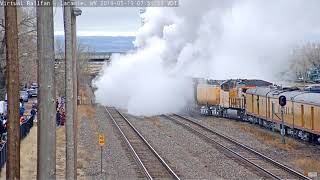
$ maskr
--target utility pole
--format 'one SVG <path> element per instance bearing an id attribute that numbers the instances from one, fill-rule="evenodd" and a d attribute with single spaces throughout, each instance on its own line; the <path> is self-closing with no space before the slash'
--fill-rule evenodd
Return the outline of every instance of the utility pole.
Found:
<path id="1" fill-rule="evenodd" d="M 37 41 L 38 63 L 38 76 L 39 92 L 38 101 L 39 105 L 38 114 L 38 147 L 37 170 L 37 177 L 39 180 L 46 179 L 56 179 L 56 122 L 55 117 L 56 113 L 55 98 L 55 87 L 54 68 L 55 64 L 54 59 L 54 34 L 53 13 L 52 0 L 43 0 L 43 1 L 51 4 L 51 6 L 41 7 L 37 5 Z"/>
<path id="2" fill-rule="evenodd" d="M 77 168 L 76 165 L 76 153 L 75 149 L 76 147 L 75 140 L 75 134 L 74 130 L 75 128 L 74 124 L 75 120 L 74 113 L 74 97 L 74 85 L 73 80 L 74 82 L 73 65 L 73 52 L 72 47 L 73 47 L 71 23 L 72 9 L 70 5 L 70 0 L 64 0 L 65 5 L 64 6 L 64 20 L 65 42 L 65 69 L 66 77 L 65 75 L 66 89 L 66 145 L 66 180 L 72 180 L 77 178 L 76 173 Z"/>
<path id="3" fill-rule="evenodd" d="M 74 115 L 73 119 L 74 123 L 73 124 L 74 142 L 75 145 L 74 150 L 74 160 L 75 166 L 76 168 L 77 160 L 77 73 L 77 59 L 76 54 L 77 56 L 76 47 L 77 49 L 76 32 L 76 18 L 73 13 L 73 8 L 72 6 L 71 13 L 71 24 L 72 42 L 72 65 L 73 73 L 72 71 L 73 77 L 73 98 L 74 96 L 73 103 L 73 111 Z M 75 174 L 77 174 L 77 170 L 75 170 Z"/>
<path id="4" fill-rule="evenodd" d="M 7 75 L 7 89 L 8 111 L 8 142 L 7 160 L 6 171 L 6 179 L 20 179 L 20 138 L 19 105 L 19 88 L 19 70 L 18 47 L 18 39 L 17 16 L 17 10 L 15 4 L 17 0 L 8 0 L 4 1 L 13 3 L 8 5 L 4 7 L 5 11 L 5 22 L 6 44 L 6 53 Z"/>
<path id="5" fill-rule="evenodd" d="M 79 92 L 79 75 L 80 71 L 78 58 L 77 51 L 78 51 L 77 44 L 76 21 L 76 17 L 81 15 L 82 13 L 81 9 L 77 8 L 73 8 L 72 11 L 72 25 L 73 43 L 73 53 L 74 51 L 73 55 L 75 63 L 75 75 L 76 81 L 75 86 L 76 90 L 75 93 L 77 97 L 78 98 Z M 77 99 L 76 103 L 78 104 L 79 103 L 79 99 Z"/>
<path id="6" fill-rule="evenodd" d="M 75 145 L 74 150 L 75 151 L 74 156 L 75 166 L 77 163 L 77 132 L 78 120 L 77 115 L 78 87 L 78 71 L 77 48 L 77 43 L 76 24 L 76 16 L 80 16 L 82 12 L 80 9 L 72 7 L 71 19 L 71 23 L 72 43 L 72 54 L 73 82 L 73 93 L 74 99 L 73 103 L 74 123 L 74 141 Z"/>

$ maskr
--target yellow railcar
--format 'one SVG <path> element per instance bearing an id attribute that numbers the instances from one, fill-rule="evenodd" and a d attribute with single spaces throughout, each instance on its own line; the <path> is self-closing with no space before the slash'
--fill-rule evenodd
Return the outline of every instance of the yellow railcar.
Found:
<path id="1" fill-rule="evenodd" d="M 197 101 L 199 105 L 219 105 L 220 103 L 220 92 L 221 88 L 219 86 L 204 84 L 199 84 L 197 87 Z"/>
<path id="2" fill-rule="evenodd" d="M 298 90 L 286 89 L 285 90 L 267 87 L 258 87 L 247 91 L 246 96 L 247 104 L 246 108 L 246 112 L 248 116 L 248 120 L 261 125 L 268 127 L 276 127 L 276 129 L 280 129 L 280 124 L 282 123 L 281 114 L 281 107 L 278 102 L 278 98 L 281 96 L 285 96 L 287 99 L 287 104 L 283 108 L 283 115 L 284 123 L 287 134 L 297 136 L 303 139 L 313 140 L 316 139 L 320 140 L 320 93 L 314 93 L 306 92 Z"/>
<path id="3" fill-rule="evenodd" d="M 197 86 L 197 99 L 198 105 L 201 105 L 201 113 L 209 115 L 220 115 L 224 116 L 226 114 L 230 111 L 236 112 L 236 115 L 239 119 L 243 116 L 246 104 L 246 95 L 245 93 L 247 89 L 253 88 L 257 86 L 261 86 L 270 85 L 271 83 L 265 81 L 257 80 L 229 80 L 224 82 L 219 86 L 214 86 L 206 84 L 202 84 Z"/>
<path id="4" fill-rule="evenodd" d="M 316 107 L 314 110 L 314 131 L 319 132 L 320 132 L 320 107 Z"/>
<path id="5" fill-rule="evenodd" d="M 282 89 L 268 86 L 260 87 L 259 86 L 267 85 L 265 81 L 249 80 L 229 80 L 220 85 L 198 84 L 196 94 L 198 105 L 202 105 L 201 110 L 201 114 L 212 115 L 216 115 L 226 117 L 232 117 L 229 115 L 235 112 L 236 117 L 255 123 L 256 123 L 268 128 L 273 128 L 280 130 L 280 124 L 282 123 L 281 112 L 283 112 L 285 132 L 290 135 L 297 136 L 302 139 L 314 140 L 315 138 L 320 143 L 320 93 L 307 92 L 295 89 Z M 278 98 L 284 95 L 287 99 L 287 104 L 283 108 L 279 105 Z"/>
<path id="6" fill-rule="evenodd" d="M 254 110 L 254 95 L 252 94 L 248 94 L 244 95 L 246 96 L 246 108 L 247 112 L 253 114 Z"/>
<path id="7" fill-rule="evenodd" d="M 221 90 L 220 97 L 221 103 L 220 101 L 220 106 L 225 108 L 229 108 L 229 102 L 230 96 L 228 91 Z"/>
<path id="8" fill-rule="evenodd" d="M 295 124 L 297 121 L 299 126 L 303 129 L 320 135 L 320 93 L 304 93 L 294 98 L 294 100 L 295 104 L 299 104 L 296 106 L 295 113 L 295 117 L 300 117 L 300 119 L 295 119 Z"/>
<path id="9" fill-rule="evenodd" d="M 244 79 L 246 80 L 229 80 L 225 82 L 221 85 L 221 88 L 224 93 L 221 97 L 221 106 L 225 108 L 240 109 L 245 109 L 246 103 L 246 90 L 253 88 L 257 86 L 265 86 L 270 85 L 270 83 L 265 81 L 257 80 L 250 80 Z"/>
<path id="10" fill-rule="evenodd" d="M 268 93 L 272 91 L 271 88 L 257 87 L 256 88 L 248 89 L 246 92 L 246 103 L 247 103 L 246 107 L 246 111 L 251 114 L 263 118 L 267 118 L 270 106 L 269 104 L 268 106 L 268 102 L 270 102 L 267 97 Z"/>

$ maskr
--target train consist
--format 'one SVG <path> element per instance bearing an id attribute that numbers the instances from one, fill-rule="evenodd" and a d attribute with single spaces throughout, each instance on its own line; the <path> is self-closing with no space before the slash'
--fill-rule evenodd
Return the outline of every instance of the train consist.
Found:
<path id="1" fill-rule="evenodd" d="M 280 131 L 282 122 L 281 113 L 281 108 L 283 112 L 284 126 L 285 134 L 315 143 L 320 143 L 320 96 L 319 89 L 314 90 L 311 88 L 303 90 L 296 88 L 283 88 L 275 86 L 268 82 L 260 80 L 229 80 L 222 83 L 219 83 L 222 81 L 208 81 L 205 83 L 197 83 L 196 88 L 196 97 L 198 105 L 199 105 L 201 114 L 232 118 L 236 118 L 263 126 L 267 128 L 274 129 Z M 279 103 L 279 96 L 285 96 L 287 100 L 286 104 L 282 109 Z"/>

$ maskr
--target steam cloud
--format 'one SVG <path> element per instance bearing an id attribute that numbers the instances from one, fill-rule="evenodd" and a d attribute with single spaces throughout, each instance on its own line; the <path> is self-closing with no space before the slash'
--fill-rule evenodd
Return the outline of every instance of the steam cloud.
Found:
<path id="1" fill-rule="evenodd" d="M 277 80 L 276 74 L 288 68 L 288 56 L 294 46 L 320 37 L 320 28 L 318 8 L 320 7 L 320 1 L 316 0 L 270 0 L 266 1 L 246 0 L 203 0 L 199 1 L 189 0 L 180 0 L 180 8 L 148 8 L 144 16 L 146 23 L 138 31 L 135 43 L 138 49 L 135 53 L 112 58 L 112 65 L 104 68 L 103 73 L 93 82 L 98 89 L 95 93 L 97 101 L 102 104 L 127 109 L 129 113 L 140 115 L 154 115 L 181 111 L 193 98 L 193 90 L 192 83 L 189 77 L 199 77 L 215 79 L 244 78 L 256 78 L 268 80 Z"/>

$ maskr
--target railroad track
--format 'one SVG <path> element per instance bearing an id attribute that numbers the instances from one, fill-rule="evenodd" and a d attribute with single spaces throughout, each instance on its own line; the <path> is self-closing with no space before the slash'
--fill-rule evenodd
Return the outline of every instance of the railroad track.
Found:
<path id="1" fill-rule="evenodd" d="M 106 110 L 114 124 L 119 131 L 124 141 L 130 149 L 131 153 L 139 167 L 140 167 L 146 178 L 151 179 L 175 179 L 179 180 L 178 176 L 172 169 L 156 151 L 147 141 L 142 135 L 130 122 L 121 112 L 114 108 L 107 107 Z"/>
<path id="2" fill-rule="evenodd" d="M 183 116 L 174 114 L 169 116 L 164 116 L 170 119 L 177 124 L 180 125 L 205 139 L 211 143 L 220 147 L 222 150 L 232 154 L 237 158 L 249 164 L 259 171 L 263 174 L 268 178 L 279 179 L 311 179 L 305 176 L 297 171 L 278 162 L 260 153 L 255 150 L 232 139 L 226 136 L 198 123 L 193 119 Z"/>

